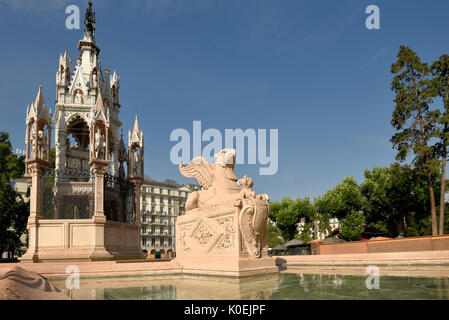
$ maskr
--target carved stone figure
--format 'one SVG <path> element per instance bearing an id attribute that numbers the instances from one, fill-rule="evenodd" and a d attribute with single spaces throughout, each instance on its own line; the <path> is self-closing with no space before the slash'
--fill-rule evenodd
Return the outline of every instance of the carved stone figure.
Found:
<path id="1" fill-rule="evenodd" d="M 142 164 L 141 161 L 141 157 L 139 153 L 139 150 L 135 149 L 134 152 L 134 158 L 133 175 L 136 176 L 141 176 L 141 168 Z"/>
<path id="2" fill-rule="evenodd" d="M 66 142 L 65 147 L 66 145 L 66 150 L 67 152 L 71 150 L 71 143 L 69 138 L 66 138 Z"/>
<path id="3" fill-rule="evenodd" d="M 210 164 L 202 157 L 194 158 L 189 165 L 180 164 L 179 170 L 184 176 L 196 179 L 205 190 L 195 192 L 189 195 L 186 204 L 186 215 L 192 214 L 208 221 L 212 229 L 207 229 L 201 220 L 190 237 L 198 240 L 203 247 L 211 250 L 208 243 L 215 243 L 215 235 L 219 240 L 215 246 L 219 249 L 235 248 L 233 232 L 233 217 L 235 213 L 241 235 L 248 254 L 253 257 L 260 258 L 266 245 L 266 225 L 270 210 L 268 194 L 257 195 L 252 189 L 254 183 L 250 177 L 246 176 L 238 181 L 234 171 L 235 159 L 235 149 L 224 149 L 215 156 L 216 160 L 215 164 Z M 213 217 L 227 211 L 235 212 L 216 221 L 211 221 L 209 217 Z M 188 236 L 184 241 L 190 242 Z M 180 216 L 178 221 L 183 220 Z M 222 232 L 222 236 L 217 235 Z"/>
<path id="4" fill-rule="evenodd" d="M 29 137 L 31 149 L 31 156 L 33 159 L 36 155 L 36 152 L 37 148 L 35 138 L 35 131 L 34 126 L 31 126 L 30 135 Z"/>
<path id="5" fill-rule="evenodd" d="M 66 75 L 65 70 L 63 66 L 62 65 L 59 72 L 58 70 L 57 77 L 57 84 L 60 86 L 64 86 L 66 85 L 65 80 L 66 82 Z"/>
<path id="6" fill-rule="evenodd" d="M 237 178 L 234 171 L 235 155 L 235 150 L 229 149 L 224 149 L 215 156 L 216 162 L 212 164 L 208 164 L 206 160 L 202 157 L 194 158 L 189 165 L 180 164 L 179 168 L 182 175 L 189 178 L 195 178 L 205 190 L 191 193 L 188 198 L 186 204 L 186 210 L 190 210 L 203 207 L 208 205 L 212 205 L 238 198 L 241 189 L 237 183 Z"/>
<path id="7" fill-rule="evenodd" d="M 79 91 L 78 90 L 75 94 L 74 102 L 77 104 L 82 104 L 82 93 Z"/>
<path id="8" fill-rule="evenodd" d="M 92 77 L 92 87 L 95 88 L 96 88 L 98 84 L 97 77 L 97 73 L 98 72 L 94 71 Z"/>
<path id="9" fill-rule="evenodd" d="M 47 145 L 45 132 L 43 130 L 39 130 L 38 132 L 37 151 L 38 158 L 47 160 Z"/>
<path id="10" fill-rule="evenodd" d="M 98 127 L 97 127 L 95 135 L 95 155 L 96 159 L 100 159 L 100 160 L 104 159 L 105 155 L 105 139 L 102 130 Z"/>

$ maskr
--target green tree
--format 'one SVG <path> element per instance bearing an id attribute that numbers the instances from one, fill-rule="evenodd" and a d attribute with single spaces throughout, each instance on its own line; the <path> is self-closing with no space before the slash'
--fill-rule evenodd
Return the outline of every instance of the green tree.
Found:
<path id="1" fill-rule="evenodd" d="M 353 241 L 360 240 L 365 228 L 366 219 L 363 211 L 353 211 L 347 215 L 341 222 L 341 236 L 345 239 Z"/>
<path id="2" fill-rule="evenodd" d="M 361 185 L 361 191 L 367 202 L 366 210 L 365 212 L 368 226 L 389 234 L 390 237 L 395 237 L 399 235 L 420 235 L 419 226 L 423 218 L 429 216 L 429 194 L 427 188 L 427 179 L 426 175 L 407 165 L 403 166 L 397 163 L 385 168 L 376 166 L 371 170 L 365 170 L 365 179 Z M 432 179 L 434 182 L 434 188 L 438 190 L 438 182 L 440 178 L 437 170 L 434 170 Z"/>
<path id="3" fill-rule="evenodd" d="M 346 177 L 343 181 L 334 188 L 328 191 L 322 196 L 315 199 L 314 204 L 317 212 L 327 217 L 337 218 L 341 220 L 352 211 L 357 211 L 364 210 L 366 202 L 361 192 L 360 187 L 357 182 L 353 177 Z"/>
<path id="4" fill-rule="evenodd" d="M 297 232 L 297 225 L 304 217 L 306 224 L 314 219 L 316 212 L 313 204 L 309 198 L 301 199 L 299 198 L 294 201 L 290 198 L 285 198 L 280 202 L 273 202 L 271 205 L 271 213 L 270 219 L 274 222 L 281 232 L 283 238 L 287 241 L 294 239 Z"/>
<path id="5" fill-rule="evenodd" d="M 439 117 L 439 111 L 431 111 L 429 106 L 433 102 L 431 81 L 429 80 L 430 68 L 426 63 L 422 63 L 418 55 L 412 50 L 405 46 L 401 46 L 397 58 L 399 59 L 391 66 L 391 73 L 395 75 L 391 87 L 392 90 L 395 94 L 395 108 L 393 112 L 391 124 L 398 131 L 391 139 L 394 148 L 398 151 L 396 159 L 404 162 L 411 151 L 416 156 L 413 160 L 416 167 L 423 171 L 427 175 L 428 189 L 430 199 L 432 226 L 432 231 L 433 235 L 437 235 L 436 213 L 436 205 L 432 177 L 432 170 L 439 165 L 438 160 L 434 157 L 435 146 L 429 145 L 432 138 L 438 137 L 437 121 Z"/>
<path id="6" fill-rule="evenodd" d="M 267 223 L 267 245 L 269 248 L 273 248 L 284 243 L 285 242 L 283 238 L 282 237 L 281 232 L 279 229 L 272 221 L 268 220 Z"/>
<path id="7" fill-rule="evenodd" d="M 22 177 L 24 172 L 24 158 L 15 156 L 12 151 L 12 146 L 10 142 L 8 133 L 0 132 L 0 252 L 6 251 L 17 252 L 21 245 L 20 237 L 26 230 L 28 214 L 28 203 L 25 203 L 23 199 L 13 188 L 11 184 L 11 179 Z"/>
<path id="8" fill-rule="evenodd" d="M 432 64 L 431 68 L 433 77 L 432 82 L 432 86 L 434 90 L 434 96 L 437 96 L 441 98 L 443 102 L 444 111 L 439 119 L 439 123 L 442 129 L 438 146 L 439 155 L 442 159 L 441 172 L 440 203 L 439 226 L 439 234 L 444 235 L 445 217 L 445 202 L 446 180 L 447 152 L 447 147 L 449 139 L 449 55 L 445 54 Z"/>

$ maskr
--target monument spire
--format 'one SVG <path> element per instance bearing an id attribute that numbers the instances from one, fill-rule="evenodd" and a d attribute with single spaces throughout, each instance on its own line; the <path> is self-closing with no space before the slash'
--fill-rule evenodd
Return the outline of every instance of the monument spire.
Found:
<path id="1" fill-rule="evenodd" d="M 100 51 L 100 50 L 96 44 L 95 36 L 96 34 L 96 17 L 92 7 L 92 1 L 89 1 L 88 6 L 85 13 L 84 20 L 84 34 L 83 39 L 81 39 L 79 43 L 78 48 L 82 53 L 87 50 L 93 52 L 97 57 Z"/>
<path id="2" fill-rule="evenodd" d="M 133 130 L 133 134 L 136 133 L 139 135 L 140 135 L 140 131 L 138 122 L 138 118 L 136 114 L 136 116 Z"/>
<path id="3" fill-rule="evenodd" d="M 92 1 L 90 0 L 88 4 L 89 6 L 86 10 L 84 21 L 84 39 L 86 39 L 91 40 L 95 42 L 95 26 L 96 22 L 95 17 L 95 13 L 92 9 Z"/>
<path id="4" fill-rule="evenodd" d="M 43 97 L 42 88 L 44 88 L 40 84 L 37 96 L 34 104 L 35 106 L 36 112 L 38 112 L 43 108 L 45 107 L 45 101 Z"/>

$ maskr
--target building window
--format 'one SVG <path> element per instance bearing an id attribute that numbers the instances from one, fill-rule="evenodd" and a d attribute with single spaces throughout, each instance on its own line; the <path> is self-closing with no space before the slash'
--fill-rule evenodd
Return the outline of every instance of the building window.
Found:
<path id="1" fill-rule="evenodd" d="M 142 205 L 142 208 L 143 212 L 146 212 L 146 205 Z"/>
<path id="2" fill-rule="evenodd" d="M 172 246 L 172 238 L 168 238 L 168 245 L 171 246 Z"/>
<path id="3" fill-rule="evenodd" d="M 142 195 L 143 201 L 146 201 L 146 195 L 144 194 Z"/>
<path id="4" fill-rule="evenodd" d="M 147 240 L 144 236 L 142 239 L 142 245 L 145 246 L 146 244 L 146 240 Z"/>
<path id="5" fill-rule="evenodd" d="M 163 203 L 163 197 L 160 197 L 160 202 Z"/>
<path id="6" fill-rule="evenodd" d="M 142 233 L 145 234 L 146 232 L 146 227 L 143 227 L 142 229 Z"/>
<path id="7" fill-rule="evenodd" d="M 155 238 L 152 238 L 151 241 L 151 245 L 154 246 L 155 244 Z"/>
<path id="8" fill-rule="evenodd" d="M 159 193 L 163 194 L 161 193 L 163 193 L 163 189 L 161 187 L 159 190 Z"/>
<path id="9" fill-rule="evenodd" d="M 143 215 L 142 214 L 141 219 L 142 223 L 144 223 L 146 219 L 147 218 Z"/>
<path id="10" fill-rule="evenodd" d="M 151 212 L 154 213 L 155 211 L 155 206 L 151 206 Z"/>
<path id="11" fill-rule="evenodd" d="M 155 196 L 151 196 L 151 201 L 154 202 L 155 202 Z"/>
<path id="12" fill-rule="evenodd" d="M 170 206 L 168 209 L 168 214 L 171 214 L 172 212 L 171 208 L 172 209 Z"/>
<path id="13" fill-rule="evenodd" d="M 154 189 L 155 188 L 151 187 L 151 193 L 154 193 Z"/>

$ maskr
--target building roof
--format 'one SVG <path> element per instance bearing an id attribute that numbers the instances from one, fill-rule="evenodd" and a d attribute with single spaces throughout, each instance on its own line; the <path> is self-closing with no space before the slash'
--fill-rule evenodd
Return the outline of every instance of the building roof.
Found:
<path id="1" fill-rule="evenodd" d="M 149 175 L 145 174 L 144 177 L 144 181 L 143 185 L 154 185 L 163 187 L 176 188 L 185 188 L 187 192 L 188 191 L 192 191 L 192 189 L 190 186 L 193 184 L 180 184 L 174 180 L 170 179 L 167 179 L 163 181 L 159 181 L 152 178 Z M 200 186 L 196 185 L 192 185 L 198 188 L 200 188 Z"/>
<path id="2" fill-rule="evenodd" d="M 184 186 L 180 184 L 179 184 L 175 181 L 170 179 L 166 179 L 164 182 L 158 181 L 152 178 L 148 175 L 144 175 L 144 181 L 143 185 L 149 184 L 150 185 L 158 185 L 162 186 L 178 188 Z"/>
<path id="3" fill-rule="evenodd" d="M 294 239 L 290 241 L 283 245 L 286 247 L 290 247 L 303 246 L 307 244 L 304 241 L 296 239 Z"/>

